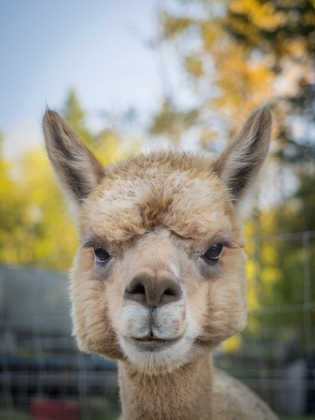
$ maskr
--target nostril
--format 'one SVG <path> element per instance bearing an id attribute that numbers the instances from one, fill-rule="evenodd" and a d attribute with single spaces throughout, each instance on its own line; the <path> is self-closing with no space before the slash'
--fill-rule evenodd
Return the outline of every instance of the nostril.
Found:
<path id="1" fill-rule="evenodd" d="M 160 298 L 160 304 L 165 304 L 175 302 L 180 299 L 181 299 L 182 295 L 182 291 L 181 287 L 179 283 L 170 279 L 165 279 L 164 288 L 165 286 L 164 291 L 162 288 L 162 292 Z"/>
<path id="2" fill-rule="evenodd" d="M 177 293 L 173 290 L 169 288 L 168 288 L 164 291 L 164 295 L 173 296 L 177 295 L 175 294 Z"/>
<path id="3" fill-rule="evenodd" d="M 145 288 L 143 284 L 144 283 L 137 283 L 139 284 L 134 284 L 133 287 L 132 287 L 127 291 L 131 294 L 144 294 L 145 296 Z"/>
<path id="4" fill-rule="evenodd" d="M 124 298 L 145 304 L 146 302 L 146 279 L 142 276 L 136 276 L 136 277 L 132 279 L 132 280 L 125 290 L 124 294 Z"/>

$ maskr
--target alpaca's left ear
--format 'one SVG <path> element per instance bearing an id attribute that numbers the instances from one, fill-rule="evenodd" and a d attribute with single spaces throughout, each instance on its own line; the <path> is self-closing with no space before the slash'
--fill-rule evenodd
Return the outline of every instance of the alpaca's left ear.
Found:
<path id="1" fill-rule="evenodd" d="M 256 109 L 251 115 L 241 130 L 230 144 L 226 148 L 214 163 L 214 169 L 229 189 L 240 217 L 245 218 L 250 210 L 252 193 L 253 187 L 259 171 L 267 155 L 269 145 L 272 119 L 269 107 L 265 105 Z"/>

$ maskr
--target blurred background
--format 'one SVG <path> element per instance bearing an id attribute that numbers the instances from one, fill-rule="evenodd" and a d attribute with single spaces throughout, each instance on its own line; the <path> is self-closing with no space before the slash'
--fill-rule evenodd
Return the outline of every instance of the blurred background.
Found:
<path id="1" fill-rule="evenodd" d="M 85 355 L 79 352 L 72 337 L 67 294 L 67 275 L 77 244 L 75 232 L 66 204 L 54 177 L 43 147 L 41 119 L 46 107 L 55 108 L 106 165 L 142 151 L 165 147 L 220 152 L 254 108 L 265 101 L 272 101 L 275 105 L 271 153 L 261 180 L 260 196 L 255 217 L 244 226 L 247 239 L 249 297 L 248 329 L 224 343 L 215 353 L 216 364 L 240 379 L 262 396 L 283 419 L 315 419 L 315 284 L 315 4 L 313 0 L 122 0 L 12 1 L 0 0 L 0 132 L 0 419 L 115 419 L 119 412 L 116 363 L 94 355 Z"/>

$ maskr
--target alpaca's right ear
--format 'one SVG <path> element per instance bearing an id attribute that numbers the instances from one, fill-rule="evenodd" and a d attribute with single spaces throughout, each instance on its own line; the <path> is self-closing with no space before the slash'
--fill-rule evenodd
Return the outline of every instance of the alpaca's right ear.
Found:
<path id="1" fill-rule="evenodd" d="M 89 150 L 76 136 L 62 118 L 55 111 L 47 110 L 43 119 L 43 126 L 47 151 L 51 162 L 60 181 L 64 189 L 77 204 L 81 203 L 101 181 L 105 174 L 104 168 Z"/>

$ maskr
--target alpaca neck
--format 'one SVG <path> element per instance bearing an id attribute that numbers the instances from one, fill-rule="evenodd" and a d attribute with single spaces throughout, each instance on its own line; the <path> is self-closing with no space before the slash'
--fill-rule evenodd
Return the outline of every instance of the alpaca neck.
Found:
<path id="1" fill-rule="evenodd" d="M 119 362 L 119 370 L 120 392 L 122 404 L 122 416 L 123 420 L 171 420 L 212 419 L 212 358 L 208 355 L 192 363 L 188 364 L 172 372 L 158 375 L 149 375 L 142 373 L 135 369 L 127 362 Z"/>

